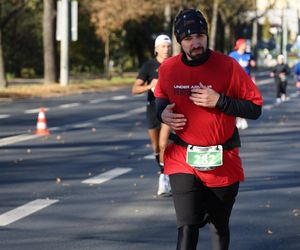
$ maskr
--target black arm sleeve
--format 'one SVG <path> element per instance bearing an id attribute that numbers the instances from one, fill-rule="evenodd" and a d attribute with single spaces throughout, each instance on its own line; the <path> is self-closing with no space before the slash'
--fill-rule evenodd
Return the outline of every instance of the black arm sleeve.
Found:
<path id="1" fill-rule="evenodd" d="M 159 120 L 159 121 L 163 123 L 161 116 L 161 115 L 163 111 L 166 107 L 166 106 L 170 104 L 169 100 L 162 98 L 157 98 L 155 99 L 156 107 L 156 111 L 157 117 Z"/>
<path id="2" fill-rule="evenodd" d="M 252 101 L 246 100 L 242 100 L 234 99 L 230 97 L 228 97 L 223 93 L 222 93 L 216 105 L 217 108 L 226 114 L 238 117 L 249 119 L 258 119 L 261 114 L 262 107 L 251 102 Z"/>

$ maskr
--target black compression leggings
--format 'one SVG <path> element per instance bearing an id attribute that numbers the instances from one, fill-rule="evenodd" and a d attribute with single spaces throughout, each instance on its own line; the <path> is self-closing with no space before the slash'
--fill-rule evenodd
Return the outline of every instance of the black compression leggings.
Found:
<path id="1" fill-rule="evenodd" d="M 177 250 L 196 250 L 198 241 L 199 231 L 199 227 L 196 225 L 184 225 L 178 229 L 178 231 Z M 212 231 L 212 249 L 215 250 L 228 250 L 229 246 L 230 237 L 229 228 L 227 227 L 217 230 L 213 224 L 209 223 L 210 230 Z"/>
<path id="2" fill-rule="evenodd" d="M 178 229 L 178 235 L 177 246 L 177 250 L 196 250 L 197 246 L 199 231 L 199 229 L 197 225 L 184 225 Z"/>
<path id="3" fill-rule="evenodd" d="M 231 212 L 239 186 L 239 181 L 229 186 L 216 188 L 211 188 L 204 186 L 198 178 L 190 174 L 174 174 L 170 176 L 170 180 L 177 219 L 178 231 L 178 237 L 177 250 L 196 250 L 197 246 L 199 229 L 208 223 L 212 237 L 212 250 L 228 250 L 230 239 L 229 220 Z"/>

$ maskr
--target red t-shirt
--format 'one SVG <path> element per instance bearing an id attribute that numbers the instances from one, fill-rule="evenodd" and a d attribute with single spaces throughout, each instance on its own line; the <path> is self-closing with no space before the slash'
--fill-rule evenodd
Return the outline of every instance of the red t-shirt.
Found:
<path id="1" fill-rule="evenodd" d="M 217 52 L 211 52 L 209 59 L 204 64 L 197 66 L 187 66 L 181 61 L 182 53 L 166 60 L 159 68 L 159 78 L 158 83 L 155 89 L 155 97 L 168 99 L 170 103 L 176 103 L 173 112 L 183 114 L 188 119 L 185 128 L 175 132 L 179 137 L 189 144 L 201 146 L 208 146 L 222 144 L 232 136 L 235 125 L 235 117 L 227 115 L 216 108 L 206 108 L 195 105 L 189 98 L 190 92 L 192 88 L 199 87 L 199 83 L 210 87 L 218 93 L 223 93 L 227 96 L 237 99 L 249 100 L 258 105 L 262 105 L 263 101 L 260 93 L 256 86 L 250 78 L 236 61 L 228 56 Z M 186 148 L 171 143 L 166 149 L 164 158 L 165 164 L 164 171 L 166 174 L 183 173 L 189 173 L 197 175 L 202 181 L 204 185 L 211 187 L 218 187 L 230 185 L 237 181 L 245 180 L 241 162 L 239 155 L 238 148 L 228 151 L 225 150 L 223 154 L 223 165 L 212 171 L 200 171 L 193 168 L 186 163 Z"/>

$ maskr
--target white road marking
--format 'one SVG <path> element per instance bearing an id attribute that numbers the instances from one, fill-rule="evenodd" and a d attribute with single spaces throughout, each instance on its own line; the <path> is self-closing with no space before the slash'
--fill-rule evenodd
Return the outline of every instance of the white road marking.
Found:
<path id="1" fill-rule="evenodd" d="M 263 105 L 263 109 L 268 110 L 272 109 L 274 106 L 275 105 Z"/>
<path id="2" fill-rule="evenodd" d="M 29 114 L 35 113 L 39 113 L 40 109 L 38 108 L 39 109 L 35 109 L 25 110 L 24 113 Z M 44 108 L 44 111 L 46 111 L 50 110 L 50 108 Z"/>
<path id="3" fill-rule="evenodd" d="M 297 93 L 293 93 L 289 96 L 292 98 L 294 98 L 298 97 L 299 94 Z"/>
<path id="4" fill-rule="evenodd" d="M 269 79 L 258 80 L 257 79 L 256 84 L 260 86 L 260 85 L 264 85 L 272 83 L 274 80 L 275 79 L 270 78 L 272 79 L 269 78 Z"/>
<path id="5" fill-rule="evenodd" d="M 0 115 L 0 119 L 4 119 L 10 117 L 10 115 L 6 114 L 2 114 L 4 115 Z"/>
<path id="6" fill-rule="evenodd" d="M 60 127 L 52 127 L 48 129 L 50 130 L 48 131 L 53 131 L 51 132 L 55 131 L 59 131 L 60 129 Z"/>
<path id="7" fill-rule="evenodd" d="M 80 103 L 70 103 L 68 104 L 64 104 L 58 106 L 61 108 L 69 108 L 76 107 L 80 105 Z"/>
<path id="8" fill-rule="evenodd" d="M 144 105 L 143 107 L 132 110 L 126 113 L 121 113 L 105 116 L 98 118 L 98 121 L 108 121 L 117 120 L 119 119 L 128 117 L 134 114 L 136 114 L 146 112 L 146 108 Z"/>
<path id="9" fill-rule="evenodd" d="M 101 117 L 96 120 L 103 121 L 110 121 L 117 120 L 122 118 L 126 118 L 128 115 L 125 113 L 118 113 L 120 114 L 115 114 Z"/>
<path id="10" fill-rule="evenodd" d="M 0 139 L 0 147 L 3 146 L 16 143 L 19 142 L 34 139 L 39 137 L 42 135 L 36 135 L 22 134 L 24 135 L 19 135 Z M 143 107 L 137 108 L 130 111 L 126 113 L 121 113 L 112 115 L 104 116 L 97 119 L 100 121 L 110 121 L 128 117 L 135 114 L 146 112 L 146 108 L 144 105 Z M 82 124 L 73 125 L 73 128 L 77 128 L 90 127 L 94 125 L 91 123 L 80 123 Z M 49 129 L 49 131 L 57 131 L 61 128 L 57 127 L 54 127 Z"/>
<path id="11" fill-rule="evenodd" d="M 4 138 L 0 139 L 0 146 L 3 146 L 19 142 L 33 139 L 40 137 L 42 135 L 33 135 L 23 134 L 25 135 L 20 135 L 9 137 Z"/>
<path id="12" fill-rule="evenodd" d="M 133 169 L 131 168 L 116 168 L 114 169 L 113 169 L 104 173 L 82 181 L 82 183 L 87 184 L 101 184 L 119 176 L 131 171 Z"/>
<path id="13" fill-rule="evenodd" d="M 37 199 L 33 201 L 32 201 L 14 209 L 7 212 L 1 215 L 0 216 L 0 226 L 6 226 L 14 222 L 32 214 L 53 204 L 59 201 L 58 200 L 42 199 Z"/>
<path id="14" fill-rule="evenodd" d="M 76 124 L 73 126 L 71 127 L 76 128 L 81 128 L 90 127 L 94 125 L 91 123 L 82 123 L 80 124 Z"/>
<path id="15" fill-rule="evenodd" d="M 155 158 L 154 154 L 150 154 L 145 156 L 144 155 L 144 159 L 152 159 L 150 160 L 154 159 L 155 159 Z"/>
<path id="16" fill-rule="evenodd" d="M 107 101 L 107 99 L 105 98 L 99 98 L 101 99 L 96 99 L 89 101 L 90 104 L 94 104 L 101 103 Z"/>
<path id="17" fill-rule="evenodd" d="M 112 100 L 121 100 L 128 99 L 128 96 L 124 95 L 119 95 L 121 96 L 115 96 L 110 99 Z"/>
<path id="18" fill-rule="evenodd" d="M 263 71 L 261 72 L 257 72 L 256 71 L 255 76 L 269 76 L 269 72 L 267 71 Z"/>

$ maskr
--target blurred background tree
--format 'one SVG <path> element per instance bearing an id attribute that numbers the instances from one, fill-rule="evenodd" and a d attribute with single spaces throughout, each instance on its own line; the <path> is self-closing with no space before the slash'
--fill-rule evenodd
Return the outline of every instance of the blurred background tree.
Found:
<path id="1" fill-rule="evenodd" d="M 18 16 L 25 7 L 26 1 L 26 0 L 21 1 L 23 0 L 18 1 L 14 0 L 7 1 L 1 0 L 0 3 L 0 88 L 2 88 L 7 87 L 7 83 L 6 76 L 5 72 L 6 64 L 10 64 L 5 62 L 5 58 L 7 58 L 7 54 L 5 53 L 8 49 L 6 45 L 7 45 L 7 41 L 3 39 L 7 39 L 6 30 L 10 30 L 8 26 L 12 23 L 12 21 L 17 19 Z M 10 41 L 11 44 L 14 41 Z"/>
<path id="2" fill-rule="evenodd" d="M 179 10 L 185 7 L 195 7 L 202 11 L 208 21 L 210 33 L 210 47 L 221 52 L 228 53 L 232 48 L 237 37 L 252 38 L 252 32 L 253 18 L 248 18 L 249 12 L 255 10 L 255 0 L 165 0 L 158 1 L 154 0 L 104 0 L 100 1 L 88 0 L 79 0 L 78 31 L 78 41 L 70 43 L 70 69 L 71 75 L 91 75 L 99 77 L 104 73 L 109 77 L 112 73 L 135 72 L 143 62 L 153 56 L 155 37 L 164 32 L 173 38 L 174 50 L 175 54 L 179 52 L 179 48 L 172 33 L 173 21 Z M 60 44 L 54 40 L 55 34 L 56 0 L 0 0 L 0 42 L 0 81 L 0 87 L 7 87 L 7 79 L 14 77 L 44 77 L 44 83 L 57 81 Z"/>

